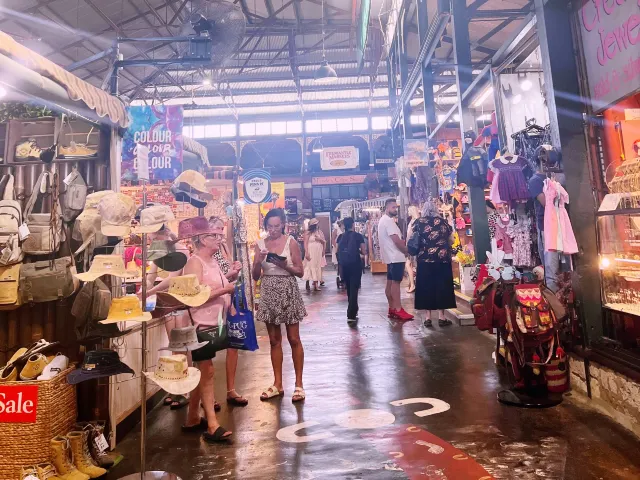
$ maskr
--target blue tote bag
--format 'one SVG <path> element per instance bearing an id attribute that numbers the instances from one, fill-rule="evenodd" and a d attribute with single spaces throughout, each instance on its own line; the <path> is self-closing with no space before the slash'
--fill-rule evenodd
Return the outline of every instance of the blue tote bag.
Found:
<path id="1" fill-rule="evenodd" d="M 235 314 L 229 312 L 227 316 L 227 333 L 228 347 L 243 350 L 254 351 L 258 349 L 256 331 L 254 322 L 253 313 L 246 308 L 247 303 L 245 293 L 244 283 L 240 286 L 236 286 L 234 297 Z M 242 300 L 242 308 L 240 305 L 240 297 Z"/>

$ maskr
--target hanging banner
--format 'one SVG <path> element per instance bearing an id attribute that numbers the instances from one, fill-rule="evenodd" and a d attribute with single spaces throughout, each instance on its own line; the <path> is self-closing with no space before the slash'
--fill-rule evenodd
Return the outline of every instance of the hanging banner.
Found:
<path id="1" fill-rule="evenodd" d="M 243 174 L 243 186 L 244 200 L 246 204 L 261 203 L 268 201 L 271 197 L 271 174 L 265 170 L 259 169 L 252 169 Z"/>
<path id="2" fill-rule="evenodd" d="M 261 213 L 264 215 L 270 210 L 274 208 L 285 208 L 285 182 L 272 182 L 271 185 L 271 198 L 266 201 L 261 203 L 260 208 Z"/>
<path id="3" fill-rule="evenodd" d="M 183 139 L 182 135 L 183 121 L 183 107 L 155 105 L 156 106 L 132 106 L 127 108 L 130 120 L 130 125 L 125 132 L 122 144 L 122 157 L 121 180 L 126 182 L 138 180 L 137 151 L 136 146 L 140 144 L 149 148 L 149 179 L 173 181 L 183 170 Z"/>
<path id="4" fill-rule="evenodd" d="M 640 50 L 637 45 L 640 41 L 640 1 L 634 0 L 624 1 L 585 1 L 579 12 L 579 22 L 591 99 L 594 111 L 599 111 L 637 90 L 640 86 Z"/>
<path id="5" fill-rule="evenodd" d="M 428 165 L 429 158 L 428 151 L 428 145 L 426 139 L 405 139 L 403 143 L 404 153 L 404 167 L 409 168 Z"/>
<path id="6" fill-rule="evenodd" d="M 321 154 L 321 170 L 353 169 L 358 167 L 359 161 L 359 152 L 358 148 L 351 146 L 344 147 L 331 147 L 323 148 Z"/>

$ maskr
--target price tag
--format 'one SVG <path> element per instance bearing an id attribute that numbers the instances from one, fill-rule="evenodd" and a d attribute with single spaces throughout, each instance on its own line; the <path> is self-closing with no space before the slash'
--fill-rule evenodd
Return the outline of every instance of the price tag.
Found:
<path id="1" fill-rule="evenodd" d="M 26 223 L 21 224 L 18 229 L 19 241 L 23 241 L 30 236 L 30 231 Z"/>
<path id="2" fill-rule="evenodd" d="M 103 433 L 101 435 L 95 438 L 94 442 L 97 449 L 99 453 L 105 452 L 109 447 L 109 446 Z"/>
<path id="3" fill-rule="evenodd" d="M 0 256 L 0 263 L 6 264 L 8 261 L 10 257 L 12 252 L 10 248 L 6 247 L 1 251 Z"/>
<path id="4" fill-rule="evenodd" d="M 63 182 L 68 186 L 77 178 L 78 174 L 79 173 L 75 170 L 68 175 L 64 178 Z"/>

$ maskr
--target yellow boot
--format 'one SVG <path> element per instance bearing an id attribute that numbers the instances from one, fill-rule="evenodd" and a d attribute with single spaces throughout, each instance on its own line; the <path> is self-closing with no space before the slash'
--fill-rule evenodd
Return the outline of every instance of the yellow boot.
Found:
<path id="1" fill-rule="evenodd" d="M 74 463 L 78 470 L 93 479 L 101 477 L 108 472 L 104 469 L 99 467 L 94 464 L 89 450 L 88 439 L 88 432 L 77 431 L 67 433 L 71 448 Z"/>
<path id="2" fill-rule="evenodd" d="M 60 478 L 64 480 L 89 480 L 89 476 L 79 471 L 71 462 L 71 449 L 69 443 L 69 441 L 66 437 L 58 436 L 51 440 L 52 456 L 52 462 L 57 471 Z"/>
<path id="3" fill-rule="evenodd" d="M 56 468 L 50 463 L 43 463 L 36 465 L 39 480 L 62 480 L 62 477 L 58 475 Z"/>

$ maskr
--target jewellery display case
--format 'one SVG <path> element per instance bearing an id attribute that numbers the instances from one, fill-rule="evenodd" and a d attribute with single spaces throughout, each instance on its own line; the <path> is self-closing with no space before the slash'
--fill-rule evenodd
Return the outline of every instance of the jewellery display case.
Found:
<path id="1" fill-rule="evenodd" d="M 636 200 L 632 194 L 611 194 L 606 196 L 598 213 L 598 225 L 599 261 L 602 285 L 602 298 L 604 310 L 604 336 L 625 349 L 640 355 L 640 209 L 635 206 Z"/>

